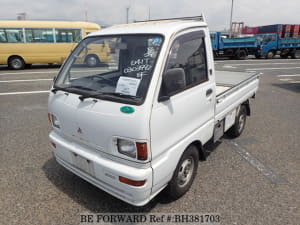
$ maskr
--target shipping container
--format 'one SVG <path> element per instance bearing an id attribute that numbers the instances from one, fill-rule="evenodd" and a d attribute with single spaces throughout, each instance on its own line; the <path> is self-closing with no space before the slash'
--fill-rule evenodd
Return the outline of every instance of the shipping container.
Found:
<path id="1" fill-rule="evenodd" d="M 268 33 L 281 33 L 283 29 L 283 25 L 281 24 L 274 24 L 276 25 L 272 25 L 260 26 L 258 32 L 259 34 Z"/>
<path id="2" fill-rule="evenodd" d="M 259 27 L 245 27 L 244 29 L 243 27 L 242 34 L 251 34 L 255 35 L 258 34 Z"/>
<path id="3" fill-rule="evenodd" d="M 291 37 L 294 37 L 295 38 L 299 36 L 300 26 L 300 25 L 292 25 L 292 28 Z"/>

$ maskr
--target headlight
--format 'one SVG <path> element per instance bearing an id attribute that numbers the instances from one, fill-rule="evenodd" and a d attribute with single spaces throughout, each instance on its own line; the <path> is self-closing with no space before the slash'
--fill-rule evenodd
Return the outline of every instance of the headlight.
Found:
<path id="1" fill-rule="evenodd" d="M 132 158 L 136 158 L 136 154 L 137 150 L 136 151 L 136 146 L 135 142 L 134 142 L 127 140 L 121 139 L 117 139 L 117 145 L 119 154 L 120 153 L 128 156 Z"/>
<path id="2" fill-rule="evenodd" d="M 52 115 L 52 120 L 51 118 L 52 124 L 53 126 L 57 128 L 60 128 L 60 124 L 58 118 L 57 120 L 56 116 Z"/>

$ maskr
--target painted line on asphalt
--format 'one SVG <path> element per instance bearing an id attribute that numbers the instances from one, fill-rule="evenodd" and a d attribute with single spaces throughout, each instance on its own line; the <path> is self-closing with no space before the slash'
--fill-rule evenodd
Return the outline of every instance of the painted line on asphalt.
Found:
<path id="1" fill-rule="evenodd" d="M 4 73 L 0 73 L 0 76 L 15 75 L 21 75 L 25 74 L 23 75 L 34 74 L 48 74 L 57 73 L 60 71 L 58 70 L 55 70 L 51 71 L 40 71 L 24 72 L 18 72 Z M 102 71 L 106 71 L 105 67 L 100 69 L 84 70 L 72 71 L 75 72 L 93 72 Z M 112 68 L 116 67 L 116 65 L 110 65 L 110 68 Z"/>
<path id="2" fill-rule="evenodd" d="M 47 93 L 49 93 L 49 90 L 45 91 L 36 91 L 22 92 L 12 92 L 0 93 L 0 96 L 11 95 L 17 95 L 32 94 Z"/>
<path id="3" fill-rule="evenodd" d="M 271 168 L 269 168 L 266 166 L 252 155 L 245 149 L 243 148 L 235 142 L 233 141 L 225 141 L 232 146 L 233 146 L 233 149 L 239 154 L 249 163 L 256 169 L 260 172 L 273 183 L 276 184 L 287 183 L 288 181 L 274 172 Z"/>
<path id="4" fill-rule="evenodd" d="M 299 61 L 300 59 L 273 59 L 272 63 L 273 62 L 276 61 L 280 62 L 293 61 Z M 241 62 L 241 60 L 215 60 L 216 63 L 221 62 Z M 245 62 L 261 62 L 264 60 L 262 59 L 256 59 L 258 60 L 252 59 L 247 59 L 249 60 L 245 60 Z"/>
<path id="5" fill-rule="evenodd" d="M 259 63 L 243 64 L 226 64 L 223 66 L 246 66 L 261 65 L 299 65 L 299 61 L 298 63 Z"/>
<path id="6" fill-rule="evenodd" d="M 296 69 L 300 69 L 300 67 L 283 67 L 281 68 L 256 68 L 246 69 L 247 71 L 252 70 L 281 70 Z"/>
<path id="7" fill-rule="evenodd" d="M 44 71 L 38 72 L 24 72 L 8 73 L 0 73 L 0 76 L 15 75 L 21 75 L 25 74 L 23 75 L 32 74 L 47 74 L 56 73 L 59 71 L 57 70 L 53 71 L 49 72 L 51 71 L 46 71 L 42 72 Z"/>
<path id="8" fill-rule="evenodd" d="M 26 80 L 10 80 L 0 81 L 0 83 L 10 83 L 25 82 L 29 82 L 44 81 L 51 81 L 54 79 L 30 79 Z"/>
<path id="9" fill-rule="evenodd" d="M 231 69 L 236 68 L 237 68 L 237 67 L 230 65 L 224 65 L 223 68 L 233 68 Z"/>
<path id="10" fill-rule="evenodd" d="M 299 84 L 300 82 L 300 81 L 289 81 L 289 83 L 295 84 Z"/>
<path id="11" fill-rule="evenodd" d="M 300 76 L 300 74 L 292 74 L 288 75 L 277 75 L 277 77 L 296 77 Z"/>
<path id="12" fill-rule="evenodd" d="M 285 78 L 281 79 L 278 80 L 282 81 L 291 81 L 293 79 L 288 78 Z"/>

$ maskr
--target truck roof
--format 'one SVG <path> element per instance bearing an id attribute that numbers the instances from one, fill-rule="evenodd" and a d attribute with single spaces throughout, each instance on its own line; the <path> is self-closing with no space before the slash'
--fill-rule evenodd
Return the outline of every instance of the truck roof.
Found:
<path id="1" fill-rule="evenodd" d="M 166 37 L 170 36 L 175 33 L 185 29 L 187 28 L 196 27 L 207 27 L 207 24 L 205 22 L 198 20 L 189 20 L 175 19 L 173 20 L 161 20 L 153 21 L 139 22 L 128 24 L 115 25 L 90 34 L 89 36 L 107 35 L 122 34 L 161 34 L 165 36 Z"/>

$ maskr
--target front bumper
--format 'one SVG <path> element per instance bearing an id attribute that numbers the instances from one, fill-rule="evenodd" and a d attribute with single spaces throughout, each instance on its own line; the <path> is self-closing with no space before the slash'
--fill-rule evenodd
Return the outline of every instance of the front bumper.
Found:
<path id="1" fill-rule="evenodd" d="M 103 153 L 97 151 L 86 146 L 84 146 L 66 139 L 62 137 L 54 131 L 52 131 L 49 136 L 51 141 L 55 143 L 54 154 L 57 162 L 73 173 L 101 189 L 114 196 L 130 204 L 137 206 L 142 206 L 148 203 L 154 195 L 151 195 L 152 183 L 152 167 L 144 168 L 140 168 L 132 167 L 104 157 Z M 119 175 L 134 180 L 146 180 L 146 183 L 142 186 L 136 187 L 123 183 L 119 182 Z M 75 159 L 74 156 L 77 156 L 88 161 L 88 168 L 83 170 L 82 168 Z"/>

